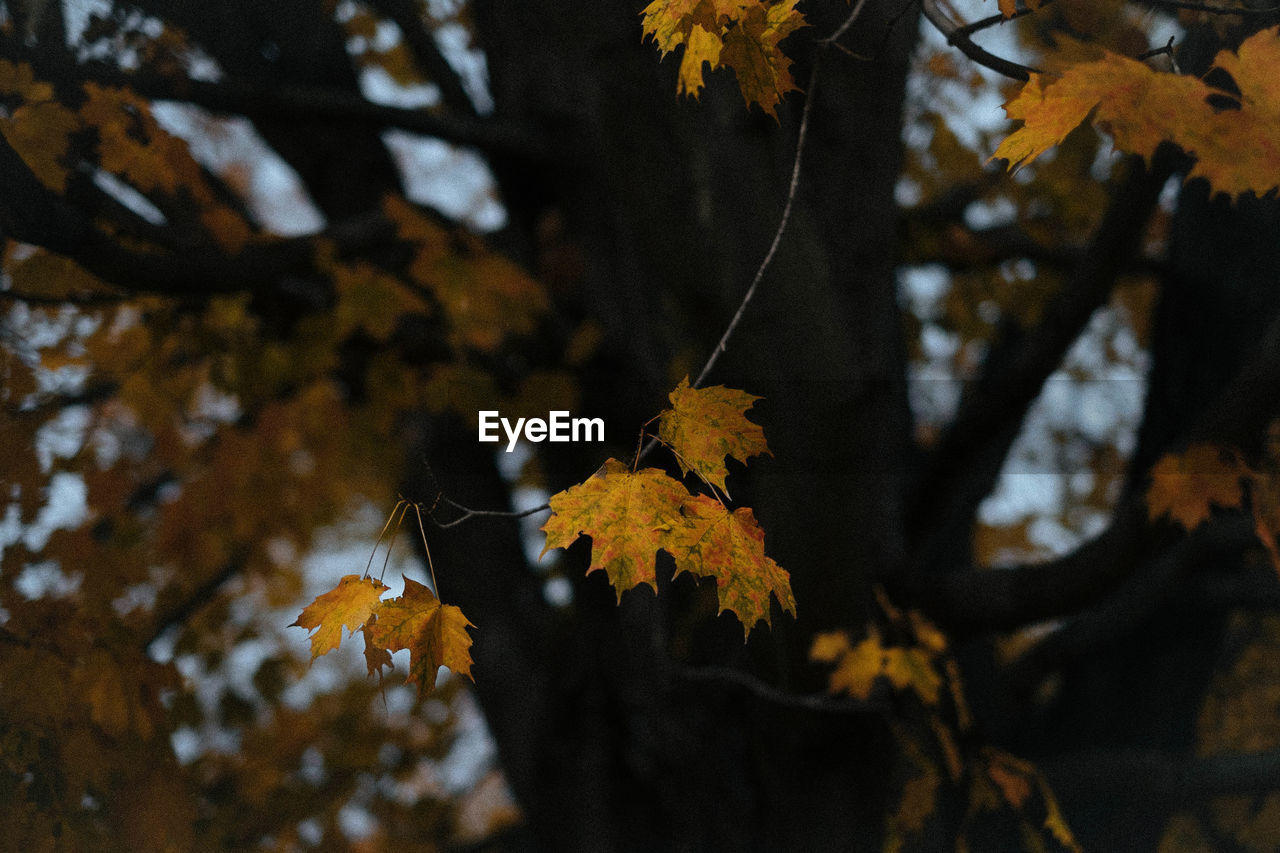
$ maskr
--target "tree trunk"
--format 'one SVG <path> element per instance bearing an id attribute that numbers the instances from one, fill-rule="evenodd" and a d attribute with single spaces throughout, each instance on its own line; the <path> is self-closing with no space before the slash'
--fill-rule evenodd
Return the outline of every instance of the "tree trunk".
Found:
<path id="1" fill-rule="evenodd" d="M 859 63 L 831 53 L 819 71 L 797 207 L 778 255 L 710 384 L 726 383 L 766 397 L 754 410 L 776 455 L 730 477 L 733 497 L 757 507 L 771 555 L 790 571 L 801 611 L 797 622 L 776 611 L 772 632 L 759 627 L 744 648 L 738 623 L 727 615 L 691 636 L 675 612 L 711 592 L 663 580 L 658 600 L 645 590 L 627 592 L 620 605 L 599 575 L 578 582 L 575 605 L 553 614 L 546 643 L 518 648 L 529 673 L 515 682 L 497 676 L 495 653 L 478 648 L 476 678 L 498 686 L 477 691 L 533 834 L 550 849 L 876 849 L 893 752 L 886 727 L 878 717 L 816 716 L 765 704 L 728 685 L 682 679 L 683 667 L 707 659 L 751 667 L 763 678 L 795 690 L 816 688 L 820 672 L 802 663 L 811 634 L 821 628 L 862 624 L 870 577 L 893 568 L 903 552 L 900 499 L 904 470 L 883 461 L 902 459 L 909 432 L 901 338 L 895 299 L 893 192 L 899 169 L 901 104 L 914 23 L 903 19 L 884 41 L 895 7 L 872 2 L 859 24 L 870 50 L 885 45 L 875 62 Z M 498 113 L 534 122 L 556 136 L 558 157 L 539 175 L 500 161 L 494 165 L 514 225 L 531 231 L 555 215 L 586 260 L 577 291 L 561 295 L 604 321 L 612 370 L 586 379 L 583 408 L 621 398 L 605 415 L 620 457 L 634 452 L 635 432 L 665 404 L 665 394 L 686 371 L 694 375 L 732 315 L 767 248 L 783 207 L 803 99 L 790 97 L 777 122 L 745 109 L 728 73 L 714 74 L 698 103 L 676 100 L 672 62 L 660 65 L 629 4 L 560 1 L 475 5 Z M 511 542 L 502 556 L 474 538 L 457 538 L 450 594 L 490 637 L 514 636 L 530 614 L 495 599 L 493 569 L 465 570 L 480 560 L 514 560 Z M 583 479 L 603 461 L 600 450 L 557 451 L 555 489 Z M 464 453 L 470 437 L 428 443 L 433 460 Z M 815 14 L 813 34 L 826 35 L 840 22 Z M 585 569 L 581 545 L 569 553 L 571 576 Z"/>

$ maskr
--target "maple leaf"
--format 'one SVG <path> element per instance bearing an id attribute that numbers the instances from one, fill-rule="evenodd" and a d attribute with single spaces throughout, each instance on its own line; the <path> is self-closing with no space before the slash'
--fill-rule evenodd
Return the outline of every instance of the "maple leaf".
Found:
<path id="1" fill-rule="evenodd" d="M 728 609 L 739 617 L 746 636 L 759 620 L 771 626 L 770 597 L 776 597 L 784 610 L 796 616 L 796 607 L 787 572 L 764 553 L 764 534 L 750 508 L 744 507 L 730 511 L 717 500 L 701 495 L 688 497 L 682 508 L 685 522 L 663 546 L 675 559 L 677 575 L 684 571 L 716 579 L 720 613 Z"/>
<path id="2" fill-rule="evenodd" d="M 1100 59 L 1068 65 L 1055 79 L 1033 73 L 1019 94 L 1005 105 L 1007 115 L 1024 123 L 1000 144 L 991 159 L 1008 159 L 1010 168 L 1029 162 L 1059 142 L 1094 111 L 1094 124 L 1111 135 L 1117 149 L 1150 158 L 1160 143 L 1169 140 L 1197 159 L 1188 177 L 1206 177 L 1214 191 L 1235 195 L 1251 191 L 1263 196 L 1280 185 L 1280 86 L 1276 82 L 1280 58 L 1280 27 L 1258 32 L 1242 43 L 1237 53 L 1222 51 L 1214 64 L 1234 76 L 1240 95 L 1211 87 L 1197 78 L 1153 70 L 1141 62 L 1105 51 Z M 1239 109 L 1217 110 L 1208 100 L 1211 95 L 1239 101 Z M 1063 37 L 1068 53 L 1087 49 Z"/>
<path id="3" fill-rule="evenodd" d="M 313 603 L 304 608 L 296 621 L 290 625 L 316 631 L 311 637 L 312 660 L 340 646 L 341 629 L 344 625 L 351 634 L 362 628 L 380 604 L 379 599 L 387 587 L 378 580 L 353 574 L 342 577 L 335 588 L 316 597 Z"/>
<path id="4" fill-rule="evenodd" d="M 796 8 L 797 0 L 784 0 L 766 7 L 757 4 L 749 7 L 736 28 L 730 29 L 725 35 L 721 63 L 734 69 L 744 99 L 748 104 L 757 103 L 767 114 L 776 118 L 776 106 L 787 92 L 798 89 L 790 73 L 791 63 L 778 47 L 779 43 L 797 29 L 805 26 L 804 18 Z"/>
<path id="5" fill-rule="evenodd" d="M 928 705 L 936 705 L 939 699 L 942 681 L 927 650 L 920 647 L 905 648 L 884 645 L 878 628 L 872 624 L 866 637 L 856 645 L 852 645 L 844 632 L 830 632 L 816 635 L 810 648 L 809 657 L 811 661 L 833 664 L 834 668 L 829 676 L 828 689 L 830 693 L 843 693 L 862 700 L 869 699 L 877 677 L 885 676 L 896 690 L 912 689 Z"/>
<path id="6" fill-rule="evenodd" d="M 660 413 L 659 437 L 673 448 L 682 471 L 687 474 L 691 470 L 723 492 L 728 471 L 724 463 L 726 455 L 745 463 L 751 456 L 770 453 L 761 426 L 747 419 L 745 413 L 759 397 L 723 386 L 692 389 L 686 376 L 669 396 L 673 407 Z"/>
<path id="7" fill-rule="evenodd" d="M 798 0 L 781 0 L 767 4 L 750 0 L 655 0 L 642 11 L 642 27 L 646 36 L 651 37 L 663 56 L 680 46 L 685 46 L 678 79 L 678 94 L 698 95 L 703 85 L 703 63 L 709 63 L 712 71 L 727 66 L 735 71 L 741 92 L 747 104 L 757 103 L 767 114 L 776 118 L 776 107 L 784 94 L 797 88 L 790 74 L 791 63 L 779 48 L 779 43 L 794 31 L 807 25 L 802 13 L 796 8 Z"/>
<path id="8" fill-rule="evenodd" d="M 554 547 L 568 547 L 581 535 L 589 535 L 593 541 L 592 559 L 587 573 L 603 568 L 620 599 L 623 591 L 646 582 L 656 593 L 655 558 L 671 531 L 683 525 L 679 510 L 688 493 L 684 486 L 658 469 L 649 468 L 633 473 L 620 461 L 608 459 L 601 472 L 580 484 L 554 495 L 550 500 L 552 514 L 542 528 L 547 537 L 542 554 Z"/>
<path id="9" fill-rule="evenodd" d="M 1243 500 L 1241 478 L 1248 474 L 1248 470 L 1236 455 L 1209 444 L 1196 444 L 1179 454 L 1166 454 L 1151 470 L 1151 484 L 1147 492 L 1148 515 L 1152 522 L 1166 514 L 1190 531 L 1209 518 L 1212 504 L 1224 508 L 1240 507 Z"/>
<path id="10" fill-rule="evenodd" d="M 406 577 L 403 595 L 381 603 L 376 618 L 368 626 L 366 636 L 376 649 L 387 651 L 409 650 L 411 655 L 408 682 L 418 684 L 420 697 L 428 695 L 434 688 L 439 666 L 445 666 L 454 672 L 471 678 L 472 659 L 469 651 L 472 641 L 466 630 L 471 624 L 457 606 L 442 604 L 427 586 Z M 384 660 L 379 653 L 370 659 L 366 649 L 367 665 L 374 672 L 374 662 Z"/>

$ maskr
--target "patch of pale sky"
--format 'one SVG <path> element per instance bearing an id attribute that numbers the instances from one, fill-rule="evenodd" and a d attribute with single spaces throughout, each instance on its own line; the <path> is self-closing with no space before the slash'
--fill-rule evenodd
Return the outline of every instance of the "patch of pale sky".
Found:
<path id="1" fill-rule="evenodd" d="M 269 147 L 247 118 L 216 116 L 194 105 L 158 100 L 153 105 L 153 116 L 162 128 L 185 141 L 196 161 L 218 175 L 234 169 L 243 171 L 247 205 L 251 215 L 267 230 L 285 237 L 317 232 L 324 226 L 324 219 L 304 191 L 296 172 Z"/>

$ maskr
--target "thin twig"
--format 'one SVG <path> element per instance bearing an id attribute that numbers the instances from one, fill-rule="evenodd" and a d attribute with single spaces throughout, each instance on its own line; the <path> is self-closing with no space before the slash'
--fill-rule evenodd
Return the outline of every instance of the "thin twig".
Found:
<path id="1" fill-rule="evenodd" d="M 1159 55 L 1168 55 L 1172 61 L 1173 57 L 1173 47 L 1175 38 L 1170 36 L 1166 45 L 1162 47 L 1149 50 L 1136 57 L 1137 61 L 1144 61 Z"/>
<path id="2" fill-rule="evenodd" d="M 472 509 L 446 497 L 441 500 L 463 513 L 459 518 L 449 522 L 441 522 L 433 518 L 438 527 L 446 529 L 459 525 L 475 517 L 496 517 L 516 519 L 532 515 L 550 509 L 550 504 L 544 504 L 534 508 L 522 511 L 512 511 L 478 510 Z"/>
<path id="3" fill-rule="evenodd" d="M 805 102 L 799 127 L 794 161 L 784 209 L 767 253 L 757 269 L 751 283 L 728 326 L 691 387 L 698 388 L 715 365 L 741 320 L 776 252 L 789 221 L 797 191 L 808 126 L 815 95 L 821 54 L 815 54 L 808 84 L 806 88 Z M 860 0 L 855 12 L 861 9 L 864 0 Z"/>
<path id="4" fill-rule="evenodd" d="M 1013 14 L 1007 17 L 1002 13 L 995 14 L 966 25 L 960 26 L 954 31 L 958 34 L 968 36 L 984 29 L 1029 15 L 1050 4 L 1053 0 L 1044 0 L 1036 10 L 1026 7 L 1017 8 Z"/>
<path id="5" fill-rule="evenodd" d="M 1024 82 L 1028 81 L 1031 73 L 1040 73 L 1039 69 L 1017 63 L 992 54 L 972 41 L 968 33 L 949 17 L 939 6 L 937 0 L 922 0 L 922 11 L 927 20 L 946 37 L 948 45 L 956 48 L 973 61 L 1007 77 Z"/>
<path id="6" fill-rule="evenodd" d="M 818 41 L 817 43 L 825 46 L 833 44 L 844 35 L 860 15 L 867 1 L 868 0 L 858 0 L 850 14 L 842 24 L 829 36 Z"/>

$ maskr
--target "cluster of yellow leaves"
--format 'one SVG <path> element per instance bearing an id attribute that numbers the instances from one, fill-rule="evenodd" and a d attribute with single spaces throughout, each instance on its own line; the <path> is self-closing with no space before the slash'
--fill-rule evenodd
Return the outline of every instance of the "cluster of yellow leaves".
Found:
<path id="1" fill-rule="evenodd" d="M 236 253 L 250 240 L 251 230 L 245 220 L 219 200 L 183 141 L 161 128 L 152 115 L 149 103 L 125 89 L 88 82 L 82 85 L 84 101 L 77 112 L 57 101 L 51 83 L 36 80 L 30 65 L 0 59 L 0 98 L 13 102 L 8 117 L 0 121 L 0 130 L 42 183 L 58 193 L 65 190 L 69 172 L 65 159 L 71 134 L 90 130 L 97 138 L 98 165 L 154 200 L 175 197 L 184 191 L 200 204 L 200 223 L 225 250 Z"/>
<path id="2" fill-rule="evenodd" d="M 0 60 L 0 97 L 15 104 L 8 107 L 8 116 L 0 121 L 0 131 L 41 182 L 60 193 L 66 188 L 67 170 L 61 161 L 68 149 L 70 134 L 81 126 L 76 114 L 64 106 L 55 97 L 51 83 L 36 80 L 29 64 Z"/>
<path id="3" fill-rule="evenodd" d="M 380 598 L 388 588 L 376 578 L 347 574 L 335 588 L 319 596 L 303 610 L 293 625 L 313 631 L 311 645 L 313 659 L 339 647 L 344 626 L 351 635 L 360 630 L 365 640 L 365 655 L 368 672 L 372 676 L 391 664 L 391 651 L 410 650 L 408 683 L 417 684 L 420 696 L 425 697 L 434 689 L 438 670 L 442 665 L 471 679 L 470 637 L 465 629 L 473 626 L 456 606 L 442 604 L 427 586 L 405 577 L 403 595 L 385 600 Z"/>
<path id="4" fill-rule="evenodd" d="M 168 133 L 154 119 L 148 102 L 126 89 L 85 82 L 86 100 L 79 113 L 85 126 L 96 131 L 98 138 L 99 165 L 105 170 L 117 175 L 144 194 L 153 196 L 174 197 L 184 190 L 199 204 L 201 223 L 226 251 L 233 253 L 240 251 L 250 239 L 251 231 L 245 220 L 229 207 L 220 202 L 192 156 L 185 141 Z"/>
<path id="5" fill-rule="evenodd" d="M 814 637 L 809 653 L 809 660 L 834 665 L 829 680 L 829 691 L 863 700 L 869 699 L 878 679 L 883 677 L 897 691 L 912 691 L 927 706 L 937 706 L 941 697 L 943 684 L 947 684 L 959 716 L 967 727 L 968 714 L 954 661 L 947 657 L 947 637 L 923 615 L 914 610 L 904 612 L 893 606 L 881 589 L 876 589 L 877 599 L 893 629 L 904 637 L 906 643 L 886 645 L 879 628 L 873 623 L 869 625 L 867 636 L 855 645 L 845 631 L 820 633 Z"/>
<path id="6" fill-rule="evenodd" d="M 1208 520 L 1214 506 L 1224 510 L 1244 508 L 1248 495 L 1248 507 L 1253 516 L 1256 533 L 1276 570 L 1280 570 L 1280 421 L 1270 429 L 1271 447 L 1259 471 L 1251 467 L 1234 451 L 1209 444 L 1194 444 L 1181 453 L 1167 454 L 1153 466 L 1147 494 L 1148 516 L 1152 522 L 1166 515 L 1189 532 Z"/>
<path id="7" fill-rule="evenodd" d="M 808 652 L 811 660 L 833 666 L 827 687 L 832 694 L 846 695 L 866 702 L 880 684 L 903 696 L 913 696 L 920 701 L 914 712 L 900 713 L 891 727 L 913 772 L 903 781 L 896 810 L 886 816 L 885 851 L 900 851 L 920 838 L 936 808 L 941 787 L 948 784 L 969 803 L 957 836 L 957 850 L 968 850 L 968 835 L 982 820 L 1012 813 L 1021 825 L 1030 849 L 1043 849 L 1048 837 L 1068 850 L 1079 850 L 1048 785 L 1033 765 L 990 746 L 972 746 L 972 739 L 957 736 L 972 730 L 972 718 L 965 699 L 958 664 L 948 652 L 948 638 L 924 616 L 914 610 L 900 611 L 878 587 L 875 594 L 885 621 L 885 632 L 875 622 L 869 624 L 866 638 L 855 644 L 844 631 L 817 634 Z M 895 642 L 885 642 L 886 632 L 893 634 Z"/>
<path id="8" fill-rule="evenodd" d="M 1197 78 L 1153 70 L 1144 63 L 1103 50 L 1102 58 L 1068 65 L 1055 77 L 1034 73 L 1018 95 L 1004 106 L 1008 116 L 1024 123 L 1000 144 L 992 157 L 1007 159 L 1011 168 L 1030 161 L 1059 143 L 1093 111 L 1094 124 L 1111 135 L 1117 149 L 1151 158 L 1160 142 L 1171 141 L 1197 159 L 1188 177 L 1205 177 L 1214 192 L 1236 196 L 1251 191 L 1262 197 L 1280 186 L 1280 82 L 1280 27 L 1259 31 L 1244 41 L 1237 52 L 1223 51 L 1215 58 L 1216 67 L 1232 75 L 1240 95 L 1210 86 Z M 1215 96 L 1238 104 L 1236 109 L 1219 109 L 1208 101 Z M 1084 46 L 1065 40 L 1074 53 Z"/>
<path id="9" fill-rule="evenodd" d="M 683 44 L 684 52 L 679 72 L 678 93 L 697 96 L 703 85 L 703 64 L 709 63 L 712 71 L 725 66 L 734 70 L 745 102 L 758 104 L 767 114 L 776 117 L 776 106 L 787 92 L 797 89 L 790 72 L 791 63 L 779 48 L 779 43 L 794 31 L 807 25 L 794 0 L 655 0 L 642 11 L 644 34 L 651 37 L 664 56 Z"/>
<path id="10" fill-rule="evenodd" d="M 643 583 L 657 591 L 655 564 L 658 552 L 665 551 L 675 560 L 676 575 L 685 572 L 716 580 L 720 611 L 731 610 L 743 623 L 745 636 L 759 620 L 771 625 L 771 599 L 776 598 L 783 608 L 795 616 L 795 603 L 787 572 L 764 553 L 764 534 L 748 506 L 730 510 L 719 498 L 690 492 L 684 485 L 656 467 L 633 471 L 623 463 L 610 458 L 593 477 L 550 498 L 552 514 L 543 527 L 547 549 L 568 547 L 583 534 L 592 538 L 593 550 L 588 573 L 603 569 L 619 594 Z M 672 407 L 661 414 L 660 437 L 670 445 L 684 472 L 694 471 L 714 488 L 724 489 L 726 455 L 745 463 L 750 456 L 768 452 L 762 430 L 744 416 L 757 397 L 720 386 L 690 389 L 687 377 L 670 395 Z"/>

